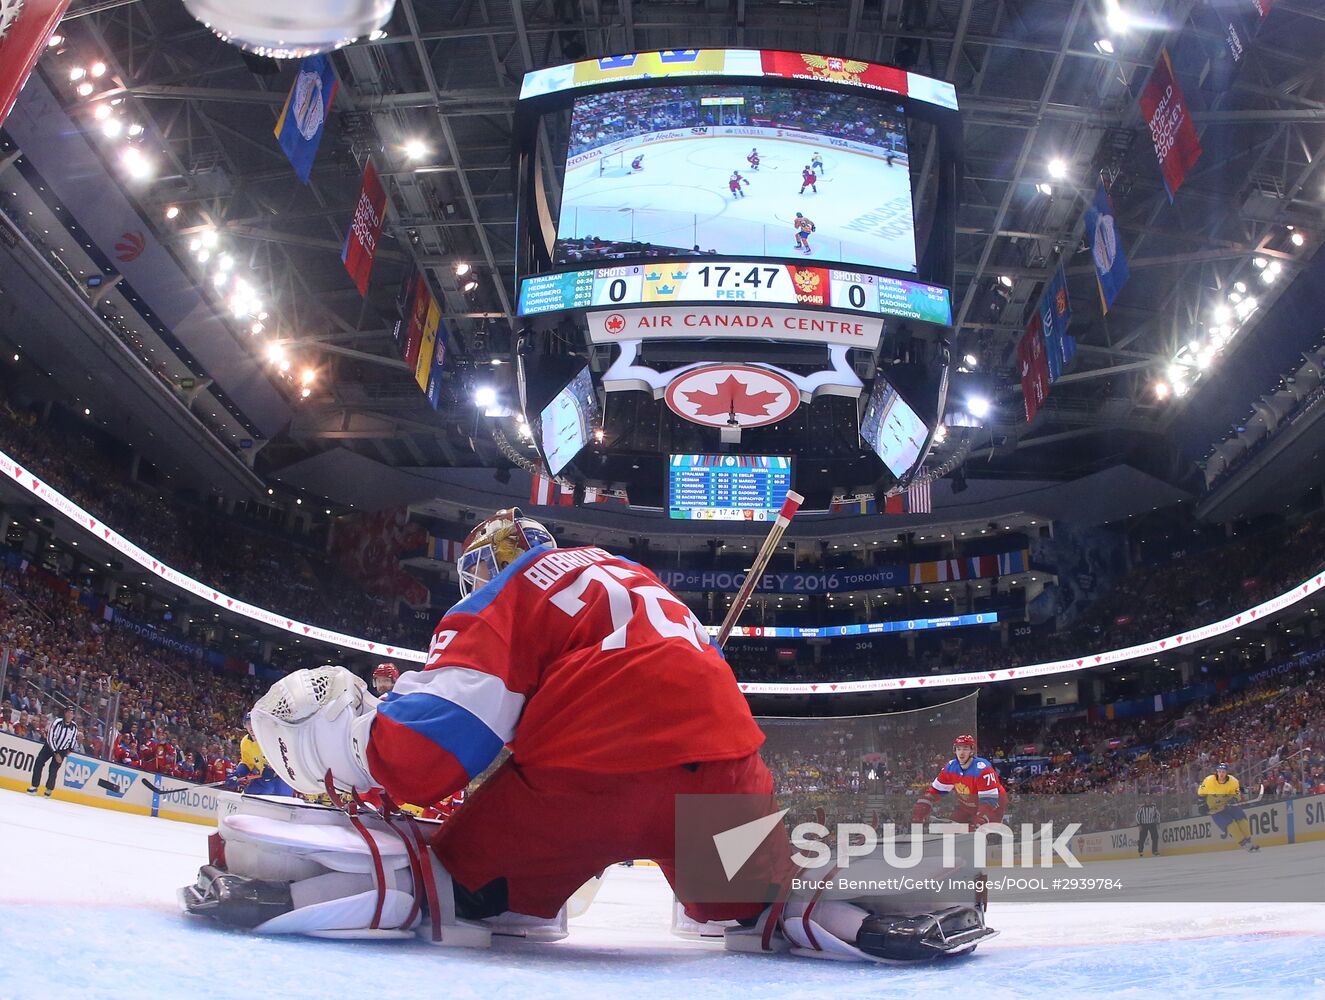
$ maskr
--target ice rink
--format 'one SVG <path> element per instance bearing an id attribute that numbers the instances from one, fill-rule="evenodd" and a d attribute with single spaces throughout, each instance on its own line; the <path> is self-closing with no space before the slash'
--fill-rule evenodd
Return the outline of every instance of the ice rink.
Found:
<path id="1" fill-rule="evenodd" d="M 668 998 L 879 997 L 1087 997 L 1197 996 L 1205 998 L 1325 996 L 1325 908 L 1318 904 L 1256 904 L 1229 910 L 1194 904 L 991 904 L 990 923 L 1003 932 L 969 958 L 929 967 L 864 966 L 794 958 L 727 954 L 716 945 L 680 940 L 669 933 L 670 894 L 654 868 L 613 868 L 591 909 L 571 924 L 571 938 L 553 945 L 504 940 L 485 952 L 441 949 L 422 943 L 355 943 L 253 937 L 182 917 L 176 910 L 175 889 L 192 880 L 205 856 L 206 828 L 0 791 L 0 941 L 0 998 L 227 998 L 434 995 L 449 998 Z M 1289 877 L 1321 877 L 1323 850 L 1320 844 L 1268 849 L 1256 857 L 1228 855 L 1227 878 L 1250 883 L 1271 869 Z"/>
<path id="2" fill-rule="evenodd" d="M 610 155 L 603 171 L 596 157 L 567 171 L 558 237 L 644 242 L 687 250 L 694 246 L 724 254 L 797 256 L 792 224 L 797 211 L 811 218 L 817 227 L 807 259 L 837 262 L 847 261 L 914 272 L 915 248 L 909 170 L 904 156 L 889 167 L 883 157 L 799 141 L 723 136 L 640 144 Z M 802 172 L 816 148 L 823 154 L 824 166 L 815 190 L 801 194 Z M 734 198 L 727 183 L 734 169 L 749 181 L 742 197 Z M 745 159 L 753 147 L 760 149 L 760 170 L 752 171 Z M 631 172 L 631 160 L 643 153 L 643 170 Z"/>

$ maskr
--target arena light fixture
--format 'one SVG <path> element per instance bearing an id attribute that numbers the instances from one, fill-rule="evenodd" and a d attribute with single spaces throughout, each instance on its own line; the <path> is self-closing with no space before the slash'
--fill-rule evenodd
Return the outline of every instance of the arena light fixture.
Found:
<path id="1" fill-rule="evenodd" d="M 475 405 L 480 408 L 486 409 L 495 405 L 497 401 L 497 393 L 495 389 L 489 386 L 480 386 L 474 392 L 473 397 Z"/>
<path id="2" fill-rule="evenodd" d="M 471 269 L 471 265 L 463 261 L 456 264 L 455 267 L 454 272 L 457 277 L 462 277 L 469 273 Z"/>
<path id="3" fill-rule="evenodd" d="M 137 138 L 143 135 L 145 131 L 145 127 L 139 123 L 132 123 L 127 130 L 127 134 L 132 138 Z"/>
<path id="4" fill-rule="evenodd" d="M 103 122 L 102 127 L 102 132 L 105 137 L 110 138 L 117 138 L 123 130 L 123 124 L 118 119 L 110 118 Z"/>
<path id="5" fill-rule="evenodd" d="M 91 82 L 85 80 L 85 81 L 79 84 L 76 90 L 79 96 L 86 97 L 91 95 L 95 89 Z"/>
<path id="6" fill-rule="evenodd" d="M 277 344 L 270 344 L 267 348 L 267 359 L 274 364 L 278 364 L 285 359 L 284 348 Z"/>
<path id="7" fill-rule="evenodd" d="M 464 283 L 463 287 L 463 291 L 467 293 L 471 292 L 478 288 L 478 282 L 472 279 Z"/>
<path id="8" fill-rule="evenodd" d="M 174 220 L 179 216 L 180 210 L 178 206 L 174 205 L 171 205 L 166 208 L 164 215 L 167 220 Z"/>
<path id="9" fill-rule="evenodd" d="M 316 379 L 316 373 L 314 369 L 308 368 L 301 373 L 301 383 L 306 386 L 312 385 Z"/>
<path id="10" fill-rule="evenodd" d="M 969 353 L 965 354 L 963 359 L 965 364 L 968 368 L 974 368 L 978 366 L 978 359 L 974 354 Z"/>
<path id="11" fill-rule="evenodd" d="M 57 32 L 49 36 L 47 43 L 48 47 L 54 48 L 63 44 L 65 40 L 65 36 Z"/>
<path id="12" fill-rule="evenodd" d="M 69 80 L 72 82 L 77 82 L 83 79 L 88 74 L 84 67 L 78 66 L 70 69 L 69 74 Z"/>
<path id="13" fill-rule="evenodd" d="M 1036 191 L 1041 195 L 1048 196 L 1052 196 L 1053 192 L 1053 188 L 1051 184 L 1047 182 L 1040 182 L 1036 184 Z"/>
<path id="14" fill-rule="evenodd" d="M 1094 46 L 1097 52 L 1106 55 L 1114 55 L 1115 49 L 1113 42 L 1108 38 L 1100 38 L 1094 42 Z"/>
<path id="15" fill-rule="evenodd" d="M 1213 316 L 1217 324 L 1227 323 L 1232 317 L 1232 310 L 1229 305 L 1223 303 L 1216 305 L 1213 311 Z"/>
<path id="16" fill-rule="evenodd" d="M 121 162 L 131 177 L 137 180 L 143 180 L 151 177 L 155 169 L 154 163 L 135 146 L 129 146 L 121 152 Z"/>
<path id="17" fill-rule="evenodd" d="M 428 152 L 428 147 L 420 138 L 410 138 L 403 144 L 402 148 L 407 158 L 413 161 L 421 160 L 427 156 Z"/>
<path id="18" fill-rule="evenodd" d="M 1268 260 L 1263 257 L 1254 257 L 1252 263 L 1253 267 L 1259 270 L 1263 270 L 1268 265 Z"/>
<path id="19" fill-rule="evenodd" d="M 1009 275 L 1003 274 L 998 276 L 998 283 L 1005 288 L 1012 288 L 1014 284 L 1014 279 Z"/>
<path id="20" fill-rule="evenodd" d="M 969 397 L 966 401 L 967 412 L 978 419 L 982 419 L 988 416 L 991 411 L 992 406 L 988 398 L 976 395 Z"/>
<path id="21" fill-rule="evenodd" d="M 1047 167 L 1049 175 L 1055 179 L 1063 179 L 1068 176 L 1069 170 L 1067 162 L 1062 157 L 1054 157 L 1048 163 Z"/>
<path id="22" fill-rule="evenodd" d="M 1303 232 L 1294 230 L 1289 238 L 1292 244 L 1297 247 L 1302 247 L 1306 241 Z"/>
<path id="23" fill-rule="evenodd" d="M 99 121 L 104 121 L 109 118 L 112 113 L 112 107 L 108 104 L 99 104 L 94 108 L 93 117 Z"/>
<path id="24" fill-rule="evenodd" d="M 1130 29 L 1135 22 L 1133 17 L 1121 7 L 1119 0 L 1105 0 L 1104 5 L 1105 20 L 1111 33 L 1116 34 L 1124 33 Z"/>
<path id="25" fill-rule="evenodd" d="M 96 61 L 90 68 L 90 75 L 94 78 L 101 78 L 107 71 L 107 65 L 102 61 Z"/>

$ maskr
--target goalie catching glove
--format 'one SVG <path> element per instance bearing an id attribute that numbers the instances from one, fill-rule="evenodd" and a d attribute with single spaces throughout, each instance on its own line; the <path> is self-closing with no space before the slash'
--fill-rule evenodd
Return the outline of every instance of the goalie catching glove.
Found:
<path id="1" fill-rule="evenodd" d="M 327 666 L 295 671 L 278 681 L 253 707 L 251 717 L 255 738 L 277 773 L 301 794 L 316 795 L 325 791 L 325 777 L 329 771 L 336 788 L 342 791 L 366 791 L 381 786 L 370 774 L 366 761 L 367 745 L 378 702 L 361 679 L 342 666 Z"/>

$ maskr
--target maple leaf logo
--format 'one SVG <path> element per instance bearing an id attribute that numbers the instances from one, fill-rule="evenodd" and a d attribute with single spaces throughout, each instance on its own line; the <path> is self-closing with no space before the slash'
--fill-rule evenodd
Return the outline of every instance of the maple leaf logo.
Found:
<path id="1" fill-rule="evenodd" d="M 624 317 L 615 313 L 608 316 L 604 322 L 604 326 L 607 332 L 611 334 L 618 334 L 624 331 L 626 324 Z"/>
<path id="2" fill-rule="evenodd" d="M 715 392 L 696 390 L 682 393 L 687 402 L 697 407 L 694 416 L 722 416 L 732 414 L 757 418 L 767 416 L 769 407 L 777 403 L 780 394 L 770 391 L 750 392 L 746 384 L 732 374 L 715 386 Z"/>

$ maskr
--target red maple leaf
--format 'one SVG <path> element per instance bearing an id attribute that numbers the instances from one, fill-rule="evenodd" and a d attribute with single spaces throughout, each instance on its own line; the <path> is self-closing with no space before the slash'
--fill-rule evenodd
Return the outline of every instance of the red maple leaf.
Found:
<path id="1" fill-rule="evenodd" d="M 768 413 L 768 408 L 777 402 L 779 393 L 768 391 L 750 393 L 746 384 L 733 375 L 729 375 L 725 380 L 717 385 L 712 393 L 699 390 L 681 393 L 690 404 L 697 406 L 695 416 L 724 416 L 732 414 L 754 417 L 765 417 Z"/>

